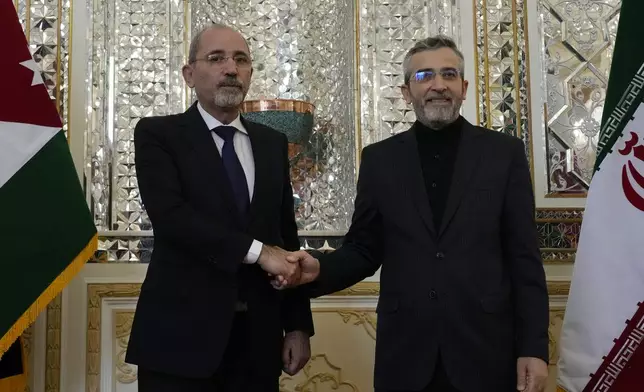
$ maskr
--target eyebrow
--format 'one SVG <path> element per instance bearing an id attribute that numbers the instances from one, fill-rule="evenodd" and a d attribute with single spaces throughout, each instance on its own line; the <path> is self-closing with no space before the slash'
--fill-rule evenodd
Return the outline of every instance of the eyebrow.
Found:
<path id="1" fill-rule="evenodd" d="M 412 73 L 415 73 L 413 74 L 420 72 L 430 71 L 434 71 L 436 69 L 432 68 L 422 68 L 424 69 L 420 69 Z M 455 67 L 443 67 L 439 69 L 442 70 L 459 70 Z"/>
<path id="2" fill-rule="evenodd" d="M 224 50 L 216 49 L 205 54 L 205 56 L 208 56 L 214 54 L 225 54 L 225 52 Z M 239 55 L 243 55 L 247 57 L 249 57 L 249 56 L 246 52 L 239 50 L 237 50 L 233 52 L 233 56 Z"/>

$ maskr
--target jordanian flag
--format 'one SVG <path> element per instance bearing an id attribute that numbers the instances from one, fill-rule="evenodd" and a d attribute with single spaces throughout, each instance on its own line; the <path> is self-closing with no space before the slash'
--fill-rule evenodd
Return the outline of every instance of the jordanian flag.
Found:
<path id="1" fill-rule="evenodd" d="M 571 392 L 591 391 L 614 392 L 627 392 L 644 391 L 644 268 L 644 48 L 641 43 L 644 32 L 644 0 L 623 0 L 600 133 L 595 171 L 589 190 L 560 343 L 560 357 L 558 365 L 559 390 Z"/>
<path id="2" fill-rule="evenodd" d="M 96 232 L 71 156 L 59 115 L 45 87 L 38 65 L 32 57 L 12 0 L 0 0 L 0 35 L 2 42 L 0 73 L 2 77 L 2 92 L 0 96 L 0 244 L 0 357 L 0 392 L 7 389 L 13 375 L 10 369 L 17 368 L 23 371 L 21 364 L 12 363 L 23 359 L 19 349 L 15 356 L 15 342 L 53 298 L 58 295 L 95 251 L 97 245 Z"/>

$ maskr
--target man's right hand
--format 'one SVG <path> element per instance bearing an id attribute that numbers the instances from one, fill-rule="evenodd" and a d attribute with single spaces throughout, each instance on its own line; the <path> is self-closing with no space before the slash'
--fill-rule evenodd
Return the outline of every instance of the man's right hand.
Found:
<path id="1" fill-rule="evenodd" d="M 293 263 L 299 266 L 299 269 L 291 279 L 285 279 L 279 276 L 272 282 L 273 287 L 277 289 L 282 289 L 305 284 L 315 281 L 319 275 L 320 271 L 320 261 L 305 251 L 302 250 L 289 253 L 286 258 L 288 262 Z"/>
<path id="2" fill-rule="evenodd" d="M 299 280 L 298 271 L 299 267 L 298 263 L 290 262 L 287 260 L 288 252 L 278 247 L 263 245 L 257 262 L 261 268 L 270 274 L 270 275 L 280 277 L 281 284 L 290 284 L 290 280 L 292 279 Z"/>

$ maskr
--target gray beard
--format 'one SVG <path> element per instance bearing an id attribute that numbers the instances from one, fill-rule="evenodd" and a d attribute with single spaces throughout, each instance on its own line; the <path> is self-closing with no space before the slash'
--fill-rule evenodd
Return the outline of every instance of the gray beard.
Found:
<path id="1" fill-rule="evenodd" d="M 425 106 L 423 101 L 419 105 L 414 102 L 414 108 L 418 121 L 424 125 L 432 129 L 441 129 L 455 121 L 458 118 L 461 104 L 461 102 L 453 100 L 451 107 L 432 108 Z"/>
<path id="2" fill-rule="evenodd" d="M 240 105 L 244 99 L 244 95 L 241 90 L 237 89 L 233 91 L 224 91 L 220 90 L 215 93 L 213 101 L 216 107 L 225 108 L 236 107 Z"/>

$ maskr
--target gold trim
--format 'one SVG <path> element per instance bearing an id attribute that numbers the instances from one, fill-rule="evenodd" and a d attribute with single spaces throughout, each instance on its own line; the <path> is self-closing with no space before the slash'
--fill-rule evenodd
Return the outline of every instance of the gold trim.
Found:
<path id="1" fill-rule="evenodd" d="M 72 85 L 72 58 L 73 36 L 73 6 L 74 2 L 73 0 L 69 0 L 68 21 L 68 37 L 67 60 L 68 67 L 67 74 L 67 111 L 66 115 L 67 129 L 67 134 L 68 144 L 71 139 L 71 123 L 70 119 L 72 111 L 71 109 Z M 89 64 L 88 67 L 92 67 Z"/>
<path id="2" fill-rule="evenodd" d="M 86 392 L 100 392 L 100 364 L 101 342 L 101 315 L 102 299 L 106 297 L 110 298 L 139 297 L 141 289 L 141 283 L 117 283 L 103 284 L 87 284 L 87 335 L 86 358 Z"/>
<path id="3" fill-rule="evenodd" d="M 536 175 L 534 167 L 534 140 L 533 136 L 534 136 L 532 124 L 532 109 L 531 104 L 532 100 L 531 93 L 531 73 L 529 49 L 528 9 L 528 4 L 527 0 L 524 0 L 523 5 L 523 27 L 525 47 L 526 82 L 527 106 L 527 130 L 529 137 L 529 143 L 530 159 L 529 163 L 532 176 L 532 182 L 533 192 L 536 193 L 536 185 L 535 181 Z"/>
<path id="4" fill-rule="evenodd" d="M 481 118 L 479 109 L 481 104 L 480 93 L 480 89 L 479 85 L 480 81 L 479 66 L 478 67 L 479 59 L 478 41 L 477 24 L 477 0 L 472 0 L 473 10 L 473 20 L 474 42 L 474 56 L 475 78 L 475 93 L 476 117 L 477 125 L 481 126 Z"/>
<path id="5" fill-rule="evenodd" d="M 31 53 L 31 30 L 30 32 L 31 24 L 31 14 L 30 10 L 31 4 L 31 0 L 26 0 L 25 9 L 25 34 L 27 39 L 28 45 L 30 48 L 30 55 Z"/>
<path id="6" fill-rule="evenodd" d="M 578 198 L 583 199 L 587 198 L 587 191 L 582 192 L 584 193 L 572 193 L 554 192 L 550 192 L 545 195 L 544 198 L 562 198 L 566 199 L 573 198 Z M 548 181 L 550 181 L 550 178 L 548 178 Z"/>
<path id="7" fill-rule="evenodd" d="M 513 33 L 513 49 L 514 81 L 515 103 L 516 127 L 517 137 L 522 138 L 521 119 L 521 98 L 519 74 L 519 69 L 518 52 L 520 48 L 518 40 L 518 21 L 517 16 L 516 1 L 512 0 L 511 2 L 512 25 Z"/>
<path id="8" fill-rule="evenodd" d="M 487 6 L 487 0 L 482 0 L 483 31 L 484 51 L 484 59 L 485 83 L 486 97 L 485 101 L 486 107 L 486 114 L 487 124 L 484 124 L 484 126 L 491 129 L 492 128 L 491 103 L 490 85 L 489 68 L 489 58 L 488 35 Z"/>
<path id="9" fill-rule="evenodd" d="M 62 7 L 62 0 L 58 0 L 57 18 L 56 31 L 57 36 L 56 55 L 56 84 L 54 89 L 54 93 L 56 102 L 56 108 L 58 112 L 60 117 L 64 118 L 67 113 L 62 113 L 61 109 L 61 105 L 62 101 L 60 84 L 61 78 L 61 74 L 63 70 L 61 59 L 61 29 Z M 67 132 L 66 139 L 68 145 L 69 145 L 70 137 L 69 132 Z"/>
<path id="10" fill-rule="evenodd" d="M 355 0 L 354 5 L 355 21 L 354 25 L 355 33 L 355 53 L 354 82 L 355 100 L 354 104 L 355 126 L 356 131 L 355 131 L 354 136 L 356 140 L 354 141 L 355 151 L 354 163 L 355 165 L 355 179 L 357 182 L 361 159 L 362 143 L 362 107 L 361 86 L 360 59 L 361 61 L 360 39 L 360 21 L 361 9 L 360 0 Z"/>
<path id="11" fill-rule="evenodd" d="M 189 54 L 190 41 L 191 39 L 189 17 L 190 5 L 189 0 L 183 0 L 184 14 L 184 46 L 183 61 L 185 65 L 187 62 L 187 58 Z M 187 110 L 190 105 L 190 89 L 184 82 L 185 108 Z"/>
<path id="12" fill-rule="evenodd" d="M 62 294 L 60 294 L 48 305 L 46 317 L 46 342 L 45 375 L 45 392 L 60 392 L 61 352 L 62 311 Z"/>
<path id="13" fill-rule="evenodd" d="M 258 100 L 250 100 L 242 102 L 241 107 L 241 111 L 245 113 L 250 112 L 275 111 L 290 111 L 300 113 L 313 114 L 315 107 L 312 103 L 300 100 L 286 99 L 260 99 Z"/>
<path id="14" fill-rule="evenodd" d="M 329 296 L 379 296 L 380 292 L 380 282 L 369 281 L 367 282 L 360 282 L 353 286 L 335 293 L 329 294 Z M 548 291 L 548 295 L 568 295 L 570 286 L 570 281 L 566 280 L 567 281 L 547 281 Z"/>

